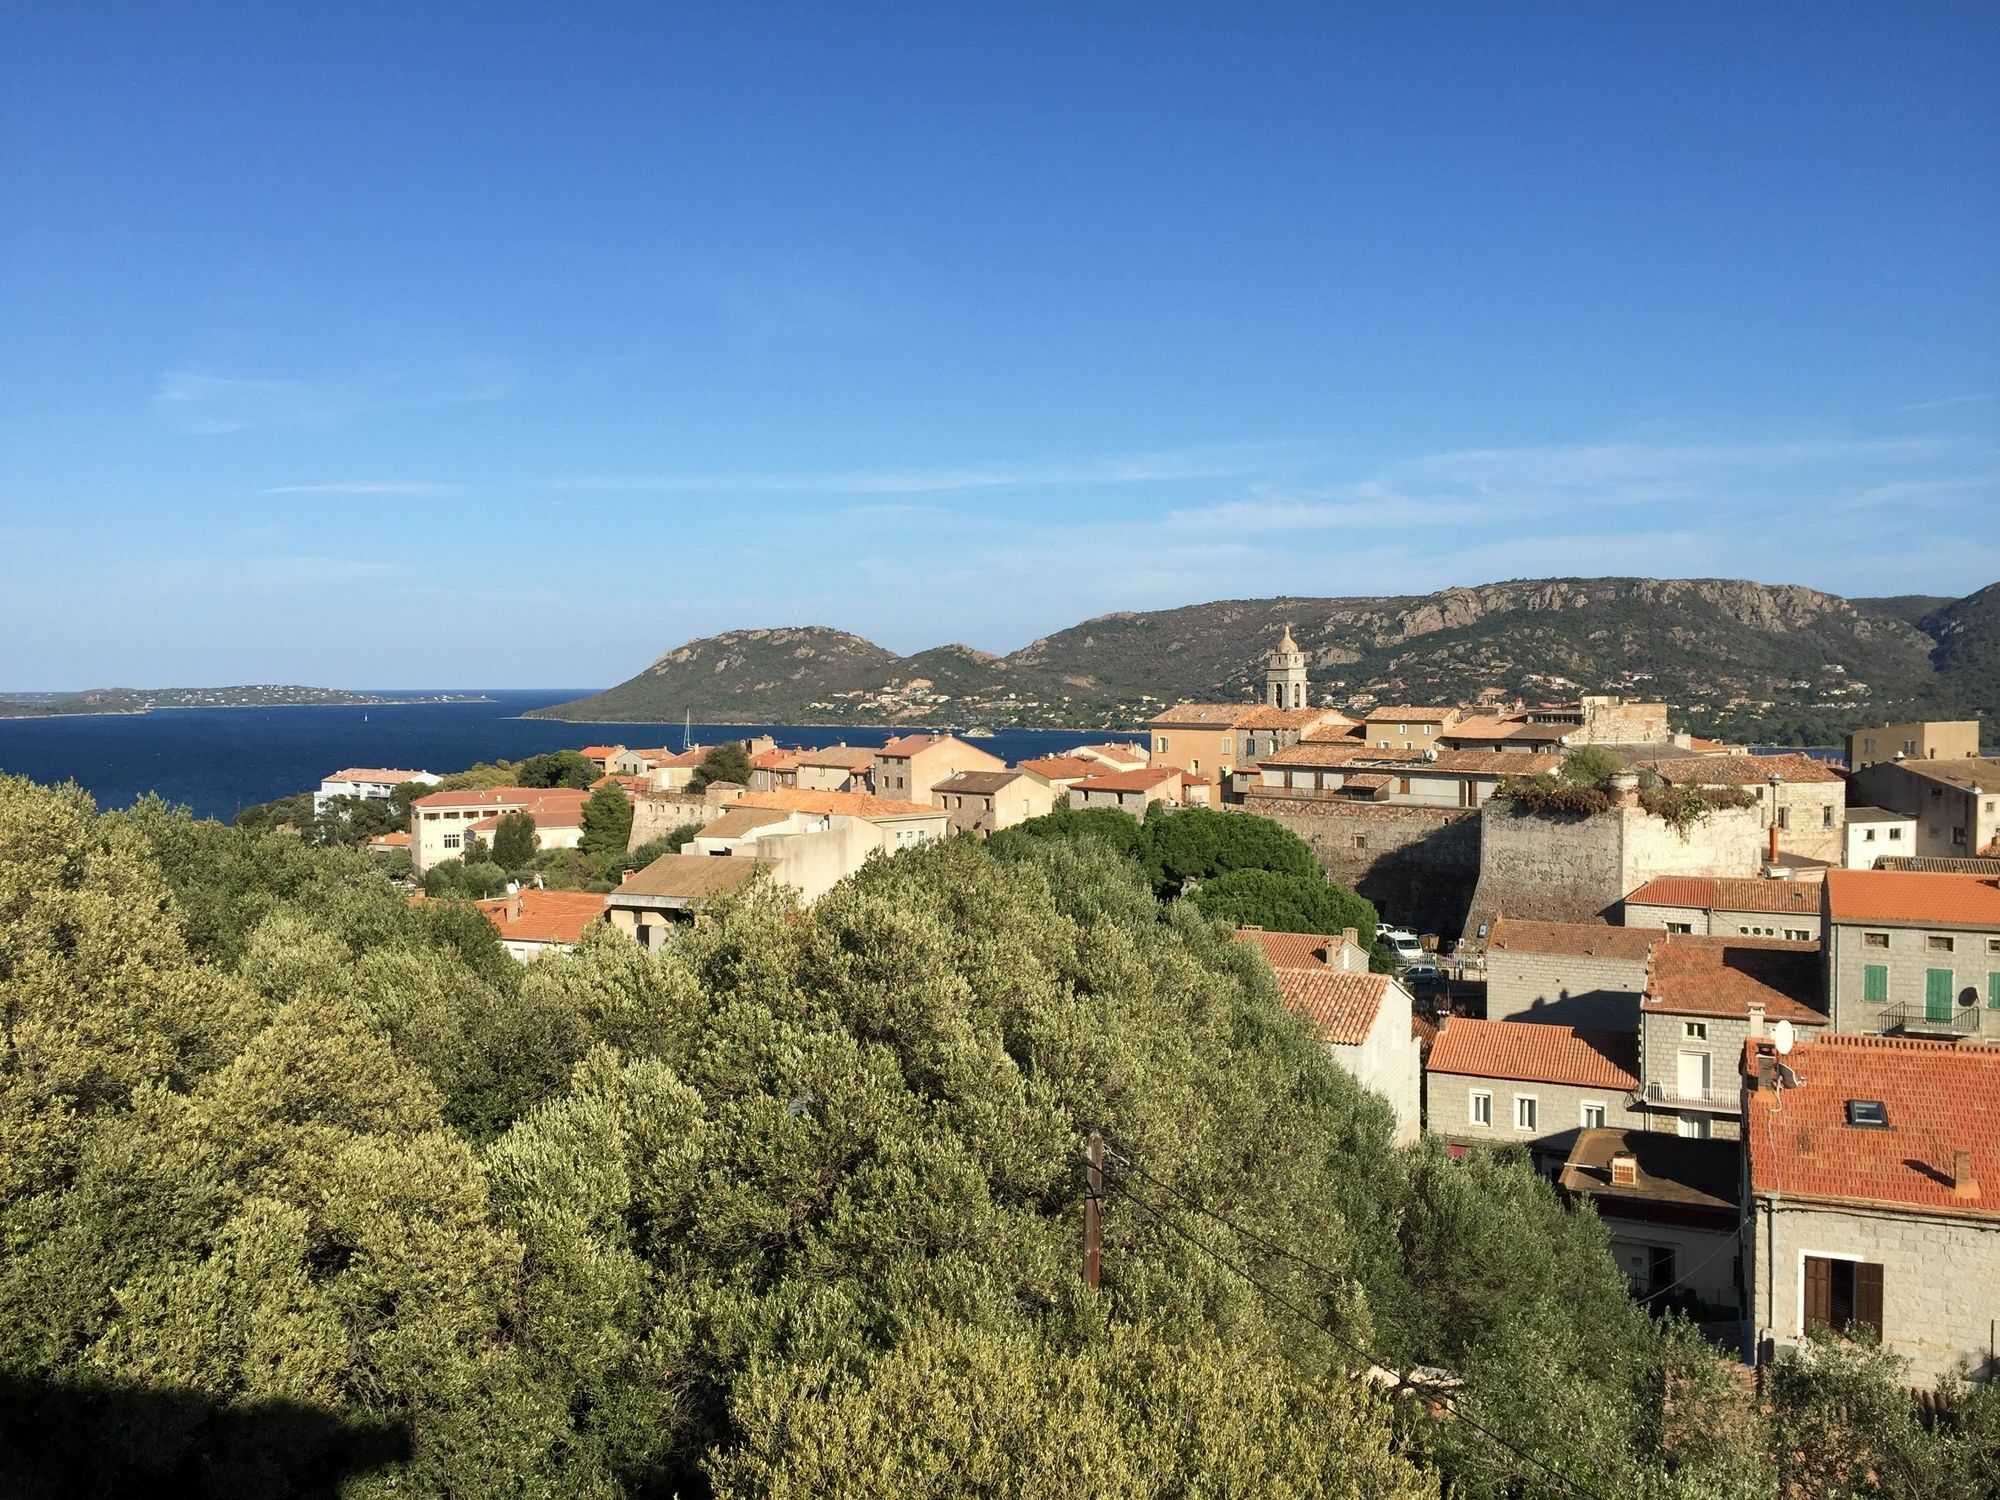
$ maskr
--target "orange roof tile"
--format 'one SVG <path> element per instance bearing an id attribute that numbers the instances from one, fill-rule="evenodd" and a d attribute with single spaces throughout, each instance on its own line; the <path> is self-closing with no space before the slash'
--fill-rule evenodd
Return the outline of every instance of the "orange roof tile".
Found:
<path id="1" fill-rule="evenodd" d="M 505 941 L 575 944 L 591 923 L 606 918 L 605 896 L 595 893 L 530 889 L 521 890 L 517 896 L 481 900 L 475 903 Z M 516 900 L 519 904 L 519 916 L 513 915 Z"/>
<path id="2" fill-rule="evenodd" d="M 1294 745 L 1259 757 L 1257 764 L 1271 766 L 1338 767 L 1359 759 L 1385 759 L 1390 758 L 1357 740 L 1324 740 L 1309 736 Z M 1406 763 L 1422 764 L 1413 754 Z"/>
<path id="3" fill-rule="evenodd" d="M 485 789 L 436 792 L 415 800 L 411 806 L 421 810 L 487 808 L 501 811 L 525 809 L 540 818 L 544 809 L 552 813 L 571 809 L 578 813 L 590 794 L 580 789 L 557 788 L 496 787 Z"/>
<path id="4" fill-rule="evenodd" d="M 1077 783 L 1072 790 L 1118 792 L 1148 791 L 1170 780 L 1183 780 L 1186 776 L 1179 768 L 1168 766 L 1153 766 L 1137 770 L 1100 774 Z"/>
<path id="5" fill-rule="evenodd" d="M 1827 906 L 1833 921 L 1971 927 L 2000 927 L 2000 880 L 1984 875 L 1875 870 L 1867 871 L 1829 870 L 1825 878 Z"/>
<path id="6" fill-rule="evenodd" d="M 1311 1022 L 1324 1042 L 1336 1045 L 1359 1045 L 1365 1040 L 1394 981 L 1388 975 L 1318 968 L 1274 968 L 1282 998 L 1285 1006 Z"/>
<path id="7" fill-rule="evenodd" d="M 946 736 L 925 733 L 912 735 L 891 737 L 880 749 L 878 756 L 899 759 L 908 758 L 947 737 Z"/>
<path id="8" fill-rule="evenodd" d="M 1438 1030 L 1426 1065 L 1429 1072 L 1627 1091 L 1638 1086 L 1637 1034 L 1532 1022 L 1478 1020 L 1456 1016 Z"/>
<path id="9" fill-rule="evenodd" d="M 1794 753 L 1777 755 L 1715 755 L 1641 761 L 1671 785 L 1758 785 L 1777 775 L 1785 784 L 1822 783 L 1841 783 L 1845 778 L 1829 764 L 1808 756 Z"/>
<path id="10" fill-rule="evenodd" d="M 869 819 L 921 816 L 942 818 L 945 814 L 938 808 L 903 800 L 879 797 L 868 794 L 788 788 L 777 788 L 772 790 L 746 793 L 734 806 L 827 814 L 842 814 Z"/>
<path id="11" fill-rule="evenodd" d="M 1206 703 L 1185 702 L 1176 704 L 1147 720 L 1148 726 L 1174 728 L 1233 728 L 1259 710 L 1260 705 L 1251 702 L 1229 703 Z"/>
<path id="12" fill-rule="evenodd" d="M 874 764 L 878 753 L 872 748 L 837 745 L 798 752 L 795 764 L 851 770 L 866 769 Z"/>
<path id="13" fill-rule="evenodd" d="M 418 780 L 435 780 L 427 772 L 415 770 L 360 767 L 344 769 L 324 778 L 323 782 L 380 783 L 395 785 Z"/>
<path id="14" fill-rule="evenodd" d="M 1103 767 L 1102 762 L 1077 756 L 1048 756 L 1017 762 L 1018 769 L 1035 773 L 1052 782 L 1079 780 L 1099 773 Z"/>
<path id="15" fill-rule="evenodd" d="M 1233 935 L 1236 942 L 1258 947 L 1274 969 L 1291 967 L 1312 969 L 1330 967 L 1330 956 L 1342 945 L 1340 936 L 1270 931 L 1257 927 L 1241 927 Z"/>
<path id="16" fill-rule="evenodd" d="M 1349 727 L 1356 723 L 1334 710 L 1321 708 L 1289 709 L 1258 705 L 1238 721 L 1240 727 L 1256 729 L 1292 729 L 1307 730 L 1329 722 Z"/>
<path id="17" fill-rule="evenodd" d="M 1752 1003 L 1762 1004 L 1768 1021 L 1786 1020 L 1814 1026 L 1827 1024 L 1828 1017 L 1815 1004 L 1824 991 L 1820 946 L 1815 944 L 1736 939 L 1705 943 L 1672 940 L 1656 943 L 1651 952 L 1642 1010 L 1671 1014 L 1745 1018 Z"/>
<path id="18" fill-rule="evenodd" d="M 607 785 L 615 785 L 629 792 L 650 792 L 654 789 L 644 776 L 606 774 L 589 783 L 592 790 Z"/>
<path id="19" fill-rule="evenodd" d="M 585 747 L 579 752 L 584 758 L 602 760 L 607 759 L 623 752 L 625 747 L 621 745 L 595 745 Z"/>
<path id="20" fill-rule="evenodd" d="M 1560 755 L 1529 751 L 1508 751 L 1456 749 L 1441 751 L 1425 765 L 1427 769 L 1461 774 L 1530 776 L 1555 773 L 1563 763 Z"/>
<path id="21" fill-rule="evenodd" d="M 749 764 L 755 770 L 780 770 L 793 769 L 800 763 L 806 752 L 799 749 L 772 748 L 758 753 L 749 757 Z"/>
<path id="22" fill-rule="evenodd" d="M 1821 890 L 1819 884 L 1776 879 L 1671 876 L 1654 879 L 1624 897 L 1627 906 L 1634 904 L 1817 916 L 1821 909 Z"/>
<path id="23" fill-rule="evenodd" d="M 1798 1077 L 1797 1087 L 1752 1090 L 1744 1123 L 1753 1193 L 1845 1203 L 1875 1204 L 1942 1214 L 2000 1218 L 2000 1046 L 1850 1034 L 1821 1034 L 1802 1044 L 1785 1059 Z M 1886 1109 L 1886 1128 L 1848 1125 L 1847 1102 L 1854 1099 L 1880 1101 Z M 1954 1152 L 1967 1149 L 1977 1194 L 1953 1190 Z"/>
<path id="24" fill-rule="evenodd" d="M 410 847 L 412 841 L 409 832 L 402 830 L 395 830 L 370 837 L 367 841 L 369 847 L 389 849 Z"/>

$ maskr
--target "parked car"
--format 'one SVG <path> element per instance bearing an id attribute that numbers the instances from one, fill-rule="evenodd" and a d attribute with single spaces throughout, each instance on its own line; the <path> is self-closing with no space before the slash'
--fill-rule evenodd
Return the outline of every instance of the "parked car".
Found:
<path id="1" fill-rule="evenodd" d="M 1411 963 L 1401 970 L 1399 977 L 1405 986 L 1413 990 L 1441 987 L 1445 984 L 1446 975 L 1433 961 L 1426 959 Z"/>

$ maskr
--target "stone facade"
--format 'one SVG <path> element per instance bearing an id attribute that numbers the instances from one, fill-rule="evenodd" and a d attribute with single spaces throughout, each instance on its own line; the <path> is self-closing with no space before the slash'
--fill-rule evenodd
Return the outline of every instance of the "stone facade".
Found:
<path id="1" fill-rule="evenodd" d="M 1646 958 L 1643 949 L 1635 956 L 1578 956 L 1566 953 L 1535 952 L 1509 947 L 1488 951 L 1486 1018 L 1563 1024 L 1603 1030 L 1635 1031 L 1639 1024 L 1639 1004 L 1646 980 Z"/>
<path id="2" fill-rule="evenodd" d="M 1725 936 L 1759 936 L 1798 941 L 1819 941 L 1823 921 L 1818 913 L 1793 912 L 1779 913 L 1740 910 L 1723 907 L 1676 906 L 1654 903 L 1640 903 L 1628 899 L 1622 907 L 1625 926 Z"/>
<path id="3" fill-rule="evenodd" d="M 1959 759 L 1978 756 L 1981 724 L 1978 720 L 1966 721 L 1925 721 L 1888 725 L 1853 732 L 1848 736 L 1846 750 L 1847 765 L 1854 771 L 1901 756 L 1910 759 Z"/>
<path id="4" fill-rule="evenodd" d="M 2000 847 L 2000 761 L 1962 758 L 1955 760 L 1880 762 L 1855 773 L 1848 784 L 1855 800 L 1900 814 L 1915 821 L 1915 847 L 1892 851 L 1920 857 L 1970 858 Z"/>
<path id="5" fill-rule="evenodd" d="M 1804 1335 L 1804 1263 L 1807 1256 L 1871 1263 L 1882 1267 L 1882 1343 L 1910 1361 L 1910 1376 L 1928 1386 L 1962 1366 L 1984 1379 L 2000 1371 L 2000 1219 L 1933 1215 L 1906 1208 L 1888 1211 L 1759 1197 L 1746 1219 L 1744 1237 L 1753 1295 L 1753 1322 L 1760 1348 L 1797 1344 Z"/>
<path id="6" fill-rule="evenodd" d="M 1244 810 L 1274 820 L 1307 841 L 1331 881 L 1353 889 L 1374 903 L 1381 916 L 1417 931 L 1450 935 L 1460 930 L 1480 866 L 1478 814 L 1464 810 L 1366 804 L 1338 804 L 1323 799 L 1254 792 L 1245 799 Z"/>
<path id="7" fill-rule="evenodd" d="M 1624 1090 L 1470 1076 L 1429 1071 L 1425 1076 L 1425 1121 L 1428 1132 L 1454 1141 L 1528 1147 L 1543 1165 L 1564 1160 L 1585 1122 L 1582 1110 L 1586 1104 L 1603 1106 L 1603 1124 L 1611 1128 L 1647 1128 L 1643 1113 L 1631 1108 Z M 1536 1100 L 1537 1123 L 1533 1131 L 1516 1126 L 1516 1098 L 1529 1097 Z M 1478 1092 L 1491 1094 L 1491 1124 L 1483 1124 L 1472 1118 L 1471 1097 Z"/>
<path id="8" fill-rule="evenodd" d="M 1741 1070 L 1745 1044 L 1752 1030 L 1748 1020 L 1705 1015 L 1695 1016 L 1648 1011 L 1640 1017 L 1640 1074 L 1646 1098 L 1640 1111 L 1642 1129 L 1732 1141 L 1741 1139 Z"/>
<path id="9" fill-rule="evenodd" d="M 1949 972 L 1955 1014 L 1969 1034 L 2000 1041 L 2000 1008 L 1993 1004 L 2000 986 L 2000 929 L 1955 928 L 1947 924 L 1919 927 L 1883 923 L 1834 921 L 1827 923 L 1826 961 L 1828 1002 L 1835 1031 L 1877 1034 L 1900 1015 L 1908 1028 L 1924 1011 L 1932 970 Z M 1870 967 L 1884 971 L 1877 985 L 1882 1000 L 1868 1000 Z M 1948 952 L 1932 946 L 1939 938 L 1952 944 Z"/>

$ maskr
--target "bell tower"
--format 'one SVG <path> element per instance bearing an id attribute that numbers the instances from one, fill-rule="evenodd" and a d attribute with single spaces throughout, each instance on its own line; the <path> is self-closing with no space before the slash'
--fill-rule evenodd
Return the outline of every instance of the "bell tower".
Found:
<path id="1" fill-rule="evenodd" d="M 1308 691 L 1306 658 L 1294 640 L 1288 624 L 1278 645 L 1269 655 L 1265 672 L 1264 706 L 1282 709 L 1303 709 L 1307 707 Z"/>

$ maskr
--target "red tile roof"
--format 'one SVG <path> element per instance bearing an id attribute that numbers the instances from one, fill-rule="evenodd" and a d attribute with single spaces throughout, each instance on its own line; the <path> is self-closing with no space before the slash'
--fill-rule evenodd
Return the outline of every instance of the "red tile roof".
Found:
<path id="1" fill-rule="evenodd" d="M 370 837 L 366 842 L 371 849 L 386 849 L 409 848 L 412 842 L 410 834 L 404 830 L 395 830 Z"/>
<path id="2" fill-rule="evenodd" d="M 1324 739 L 1308 736 L 1296 744 L 1259 757 L 1257 764 L 1267 766 L 1340 767 L 1357 760 L 1390 758 L 1378 749 L 1374 749 L 1353 738 Z M 1409 759 L 1410 764 L 1422 764 L 1414 754 Z"/>
<path id="3" fill-rule="evenodd" d="M 1518 952 L 1585 958 L 1612 958 L 1643 963 L 1654 941 L 1664 935 L 1660 930 L 1585 923 L 1537 921 L 1503 917 L 1495 920 L 1486 943 L 1489 951 Z"/>
<path id="4" fill-rule="evenodd" d="M 621 745 L 594 745 L 585 747 L 579 752 L 583 757 L 589 759 L 604 760 L 615 756 L 624 751 L 625 747 Z"/>
<path id="5" fill-rule="evenodd" d="M 1528 776 L 1556 773 L 1562 763 L 1561 755 L 1527 751 L 1509 751 L 1466 749 L 1442 750 L 1420 768 L 1462 774 Z"/>
<path id="6" fill-rule="evenodd" d="M 1371 709 L 1366 712 L 1365 721 L 1371 724 L 1388 721 L 1401 722 L 1424 722 L 1443 723 L 1456 719 L 1462 711 L 1454 707 L 1430 706 L 1393 706 Z"/>
<path id="7" fill-rule="evenodd" d="M 1234 933 L 1234 941 L 1258 947 L 1274 969 L 1291 967 L 1313 969 L 1329 967 L 1332 954 L 1338 950 L 1343 940 L 1340 936 L 1269 931 L 1256 927 L 1242 927 Z"/>
<path id="8" fill-rule="evenodd" d="M 1098 774 L 1103 768 L 1103 762 L 1078 756 L 1048 756 L 1018 762 L 1018 769 L 1035 773 L 1052 782 L 1074 781 Z"/>
<path id="9" fill-rule="evenodd" d="M 653 789 L 650 782 L 643 776 L 612 774 L 605 774 L 590 783 L 591 790 L 608 785 L 615 785 L 629 792 L 651 792 Z"/>
<path id="10" fill-rule="evenodd" d="M 1651 952 L 1642 1010 L 1671 1014 L 1746 1018 L 1751 1003 L 1763 1004 L 1768 1021 L 1786 1020 L 1814 1026 L 1827 1025 L 1827 1016 L 1815 1003 L 1823 995 L 1824 983 L 1819 944 L 1739 939 L 1699 943 L 1678 939 L 1656 943 Z"/>
<path id="11" fill-rule="evenodd" d="M 1560 724 L 1539 724 L 1486 716 L 1464 718 L 1444 732 L 1441 738 L 1448 740 L 1517 740 L 1533 742 L 1553 742 L 1575 732 L 1579 726 Z"/>
<path id="12" fill-rule="evenodd" d="M 943 818 L 941 809 L 913 802 L 858 793 L 787 788 L 776 788 L 767 791 L 749 792 L 735 802 L 734 806 L 825 814 L 842 814 L 867 819 L 923 816 Z"/>
<path id="13" fill-rule="evenodd" d="M 1477 1020 L 1457 1016 L 1439 1030 L 1429 1052 L 1428 1072 L 1612 1090 L 1632 1090 L 1638 1086 L 1637 1034 L 1532 1022 Z"/>
<path id="14" fill-rule="evenodd" d="M 1828 870 L 1825 879 L 1826 900 L 1833 921 L 1968 927 L 2000 927 L 2000 880 L 1982 875 L 1876 870 L 1866 871 Z"/>
<path id="15" fill-rule="evenodd" d="M 1091 777 L 1076 784 L 1073 790 L 1119 792 L 1148 791 L 1170 779 L 1179 780 L 1184 774 L 1177 768 L 1156 766 L 1133 771 L 1111 772 Z"/>
<path id="16" fill-rule="evenodd" d="M 1774 879 L 1671 876 L 1652 880 L 1624 897 L 1627 906 L 1634 904 L 1819 916 L 1822 894 L 1819 883 Z"/>
<path id="17" fill-rule="evenodd" d="M 880 749 L 878 756 L 893 758 L 908 758 L 947 737 L 933 734 L 917 734 L 906 736 L 891 737 Z"/>
<path id="18" fill-rule="evenodd" d="M 606 919 L 605 897 L 598 893 L 524 889 L 517 896 L 482 900 L 475 903 L 505 941 L 575 944 L 592 923 Z M 512 915 L 518 900 L 519 916 Z"/>
<path id="19" fill-rule="evenodd" d="M 1365 1040 L 1394 982 L 1388 975 L 1361 972 L 1350 972 L 1321 968 L 1274 968 L 1284 1005 L 1312 1023 L 1322 1040 L 1333 1045 L 1359 1045 Z"/>
<path id="20" fill-rule="evenodd" d="M 578 813 L 590 794 L 585 790 L 560 788 L 495 787 L 485 789 L 436 792 L 415 800 L 411 806 L 421 810 L 484 808 L 500 811 L 524 809 L 534 813 L 539 821 L 544 809 L 552 813 L 569 810 Z"/>
<path id="21" fill-rule="evenodd" d="M 807 752 L 796 749 L 771 748 L 749 757 L 749 764 L 753 769 L 771 771 L 793 769 L 801 762 Z"/>
<path id="22" fill-rule="evenodd" d="M 1148 719 L 1148 726 L 1171 728 L 1233 728 L 1258 710 L 1260 706 L 1254 703 L 1209 703 L 1181 702 Z"/>
<path id="23" fill-rule="evenodd" d="M 1843 782 L 1845 778 L 1827 763 L 1805 755 L 1795 753 L 1778 755 L 1715 755 L 1641 761 L 1668 783 L 1682 785 L 1758 785 L 1777 775 L 1786 784 Z"/>
<path id="24" fill-rule="evenodd" d="M 1751 1092 L 1744 1126 L 1753 1192 L 1843 1203 L 1875 1204 L 1934 1213 L 2000 1218 L 2000 1046 L 1830 1033 L 1798 1046 L 1785 1060 L 1799 1077 L 1797 1087 Z M 1880 1101 L 1886 1108 L 1887 1128 L 1850 1126 L 1846 1121 L 1846 1103 L 1855 1099 Z M 1954 1152 L 1968 1149 L 1976 1195 L 1953 1190 Z"/>
<path id="25" fill-rule="evenodd" d="M 380 783 L 395 785 L 417 780 L 434 779 L 425 771 L 361 767 L 344 769 L 324 778 L 323 782 Z"/>

